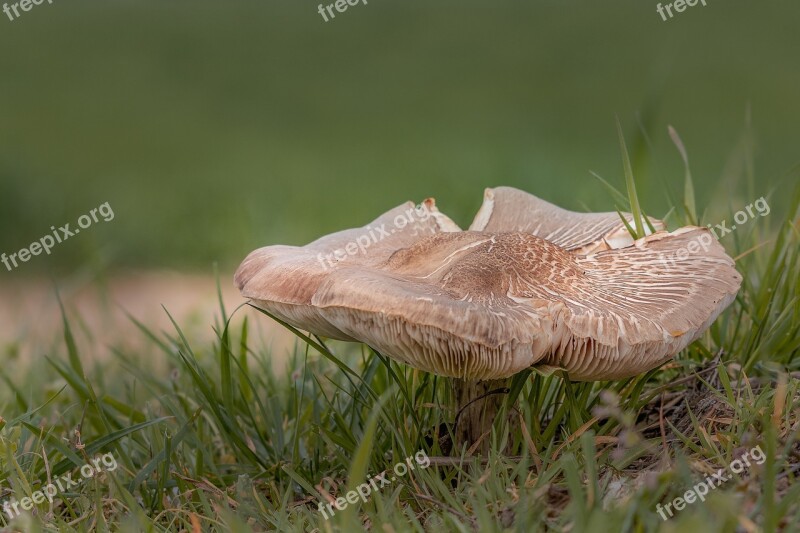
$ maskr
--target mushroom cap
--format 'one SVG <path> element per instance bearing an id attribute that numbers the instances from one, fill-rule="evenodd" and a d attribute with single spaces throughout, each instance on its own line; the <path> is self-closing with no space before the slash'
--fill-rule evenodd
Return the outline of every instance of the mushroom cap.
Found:
<path id="1" fill-rule="evenodd" d="M 409 201 L 390 210 L 363 227 L 344 230 L 325 236 L 302 247 L 277 245 L 260 248 L 249 254 L 235 273 L 234 282 L 244 297 L 251 299 L 253 304 L 268 311 L 282 320 L 300 329 L 339 340 L 356 340 L 329 323 L 311 303 L 311 298 L 329 274 L 340 268 L 353 265 L 372 266 L 382 263 L 397 249 L 409 246 L 425 237 L 439 232 L 462 231 L 455 223 L 437 209 L 433 198 L 429 198 L 418 206 Z"/>
<path id="2" fill-rule="evenodd" d="M 732 261 L 706 228 L 686 227 L 672 233 L 660 232 L 636 241 L 631 247 L 578 256 L 534 235 L 519 232 L 505 233 L 469 232 L 436 234 L 395 253 L 379 268 L 356 266 L 340 269 L 328 276 L 311 300 L 325 318 L 343 332 L 400 361 L 440 375 L 473 380 L 502 379 L 538 363 L 563 368 L 572 380 L 601 380 L 622 378 L 638 374 L 660 365 L 697 338 L 733 300 L 742 280 Z M 674 255 L 682 250 L 698 248 L 701 241 L 708 250 L 678 259 Z"/>
<path id="3" fill-rule="evenodd" d="M 473 380 L 502 379 L 534 365 L 563 368 L 572 380 L 603 380 L 632 376 L 658 366 L 695 340 L 733 300 L 742 282 L 733 261 L 706 228 L 686 227 L 671 233 L 660 231 L 633 242 L 617 213 L 586 214 L 566 211 L 515 188 L 486 189 L 484 202 L 469 231 L 463 231 L 437 209 L 431 198 L 416 208 L 409 202 L 389 211 L 366 226 L 328 235 L 303 247 L 271 246 L 251 252 L 236 272 L 235 281 L 245 298 L 297 328 L 335 339 L 360 341 L 399 361 L 440 375 Z M 663 222 L 651 220 L 655 228 L 663 228 Z"/>
<path id="4" fill-rule="evenodd" d="M 625 247 L 633 244 L 633 240 L 617 212 L 592 213 L 582 213 L 566 210 L 518 189 L 506 186 L 485 189 L 483 203 L 469 229 L 473 231 L 502 232 L 518 231 L 532 234 L 554 243 L 570 251 L 583 255 L 598 251 Z M 662 221 L 648 217 L 656 231 L 667 229 Z M 633 216 L 629 213 L 622 213 L 630 227 L 634 225 Z"/>

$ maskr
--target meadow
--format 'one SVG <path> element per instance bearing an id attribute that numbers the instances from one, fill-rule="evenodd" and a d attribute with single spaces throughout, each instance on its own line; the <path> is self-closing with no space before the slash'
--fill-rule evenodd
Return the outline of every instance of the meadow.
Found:
<path id="1" fill-rule="evenodd" d="M 790 67 L 800 51 L 794 26 L 800 7 L 784 3 L 714 2 L 665 22 L 648 2 L 371 2 L 326 24 L 313 4 L 246 2 L 60 2 L 0 25 L 0 253 L 13 253 L 107 202 L 115 217 L 0 275 L 0 345 L 0 531 L 610 531 L 799 531 L 800 429 L 800 182 L 797 155 L 800 71 Z M 712 227 L 744 278 L 738 297 L 705 334 L 672 361 L 641 376 L 613 382 L 572 382 L 562 374 L 527 371 L 515 377 L 484 454 L 452 447 L 453 401 L 443 379 L 393 361 L 365 345 L 332 341 L 297 331 L 232 296 L 232 272 L 249 251 L 268 244 L 302 244 L 333 231 L 362 225 L 400 202 L 436 197 L 438 207 L 465 228 L 479 206 L 484 187 L 512 185 L 576 212 L 642 209 L 674 229 L 689 224 Z M 199 321 L 167 304 L 163 285 L 150 283 L 147 312 L 130 312 L 123 326 L 88 320 L 69 298 L 45 310 L 60 317 L 55 324 L 23 301 L 31 285 L 64 295 L 79 287 L 93 287 L 109 301 L 119 275 L 164 270 L 177 277 L 202 276 L 210 283 L 181 289 L 215 306 L 215 317 Z M 97 316 L 133 303 L 123 300 L 96 307 Z M 615 120 L 619 120 L 628 148 L 620 148 Z M 720 480 L 699 500 L 700 484 Z"/>

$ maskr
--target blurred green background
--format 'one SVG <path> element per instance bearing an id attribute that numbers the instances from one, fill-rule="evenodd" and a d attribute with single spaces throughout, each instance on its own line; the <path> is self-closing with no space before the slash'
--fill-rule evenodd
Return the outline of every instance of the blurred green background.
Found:
<path id="1" fill-rule="evenodd" d="M 590 170 L 622 186 L 620 154 L 614 120 L 619 115 L 635 160 L 642 201 L 651 214 L 663 215 L 670 205 L 667 190 L 678 196 L 683 184 L 683 165 L 666 132 L 668 123 L 676 126 L 688 148 L 701 206 L 738 197 L 747 203 L 781 185 L 781 177 L 797 162 L 800 119 L 800 3 L 788 0 L 765 2 L 708 0 L 708 7 L 692 7 L 666 23 L 656 14 L 656 1 L 447 1 L 369 0 L 324 23 L 315 3 L 302 1 L 147 1 L 79 2 L 58 0 L 33 8 L 17 20 L 0 19 L 0 251 L 11 253 L 106 201 L 114 208 L 116 220 L 93 228 L 18 270 L 73 269 L 98 261 L 110 267 L 173 267 L 207 270 L 214 260 L 230 270 L 254 247 L 276 243 L 301 244 L 334 230 L 363 224 L 401 201 L 436 196 L 440 208 L 467 226 L 487 186 L 515 185 L 570 209 L 611 210 L 615 203 Z M 737 187 L 749 168 L 755 168 L 755 198 Z"/>

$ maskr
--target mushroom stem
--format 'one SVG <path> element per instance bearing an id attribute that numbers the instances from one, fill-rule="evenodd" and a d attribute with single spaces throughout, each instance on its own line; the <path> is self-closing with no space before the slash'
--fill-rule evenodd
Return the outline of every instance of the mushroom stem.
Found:
<path id="1" fill-rule="evenodd" d="M 475 450 L 483 454 L 487 453 L 491 446 L 491 433 L 492 425 L 499 415 L 509 389 L 510 379 L 479 381 L 470 381 L 459 379 L 451 379 L 453 399 L 456 410 L 453 432 L 455 440 L 454 453 L 459 453 L 465 444 L 470 451 L 479 440 L 481 442 Z"/>

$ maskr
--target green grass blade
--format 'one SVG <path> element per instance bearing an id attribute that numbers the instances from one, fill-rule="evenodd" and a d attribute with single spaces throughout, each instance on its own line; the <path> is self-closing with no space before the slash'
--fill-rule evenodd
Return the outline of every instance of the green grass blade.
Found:
<path id="1" fill-rule="evenodd" d="M 623 160 L 623 166 L 628 195 L 635 227 L 636 235 L 636 239 L 645 236 L 644 226 L 642 220 L 642 214 L 636 190 L 635 182 L 628 152 L 619 118 L 617 116 L 616 124 Z"/>
<path id="2" fill-rule="evenodd" d="M 697 216 L 695 196 L 695 192 L 689 163 L 688 154 L 682 141 L 678 133 L 671 124 L 668 128 L 668 132 L 672 140 L 679 152 L 684 163 L 685 171 L 684 194 L 684 207 L 686 211 L 689 223 L 695 225 L 699 225 L 699 220 Z"/>

